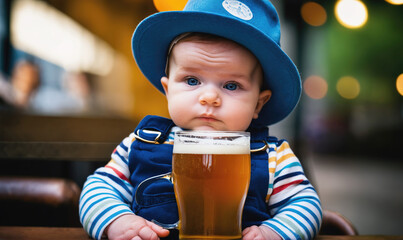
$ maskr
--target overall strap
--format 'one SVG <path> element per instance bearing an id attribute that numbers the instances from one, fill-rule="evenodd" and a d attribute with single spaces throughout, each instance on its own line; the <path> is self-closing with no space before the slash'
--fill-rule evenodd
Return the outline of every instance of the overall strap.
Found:
<path id="1" fill-rule="evenodd" d="M 267 143 L 269 132 L 269 131 L 268 127 L 251 127 L 246 130 L 251 133 L 251 146 L 250 144 L 251 153 L 264 152 L 268 149 L 268 145 Z"/>
<path id="2" fill-rule="evenodd" d="M 128 164 L 130 173 L 130 181 L 134 189 L 134 195 L 137 190 L 140 183 L 151 177 L 167 173 L 172 171 L 172 154 L 173 144 L 164 144 L 169 136 L 170 131 L 174 124 L 170 119 L 157 116 L 146 116 L 138 125 L 134 132 L 136 139 L 130 146 L 129 153 L 129 160 Z M 175 223 L 178 219 L 178 212 L 172 183 L 165 180 L 161 180 L 153 183 L 142 190 L 143 194 L 139 202 L 133 201 L 131 207 L 134 213 L 150 221 L 154 219 L 159 222 L 166 223 Z"/>
<path id="3" fill-rule="evenodd" d="M 142 119 L 142 120 L 138 125 L 134 132 L 136 139 L 140 140 L 147 143 L 161 144 L 165 142 L 169 135 L 171 128 L 175 125 L 171 119 L 165 118 L 158 116 L 149 115 Z"/>
<path id="4" fill-rule="evenodd" d="M 266 202 L 266 198 L 269 186 L 269 180 L 268 151 L 269 151 L 267 142 L 268 140 L 268 127 L 251 128 L 247 129 L 251 134 L 251 175 L 248 193 L 245 203 L 243 212 L 242 227 L 245 228 L 254 225 L 260 225 L 262 221 L 269 219 L 268 208 Z"/>

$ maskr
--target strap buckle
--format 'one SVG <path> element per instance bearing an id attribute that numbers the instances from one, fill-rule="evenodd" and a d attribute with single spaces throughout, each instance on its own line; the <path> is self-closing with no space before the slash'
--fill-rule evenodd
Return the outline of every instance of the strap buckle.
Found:
<path id="1" fill-rule="evenodd" d="M 161 136 L 162 133 L 158 131 L 148 130 L 144 129 L 144 130 L 140 129 L 139 128 L 135 134 L 134 132 L 134 137 L 139 140 L 147 143 L 156 144 L 161 144 L 158 141 Z M 144 134 L 142 135 L 149 135 L 148 137 L 152 137 L 150 135 L 155 135 L 157 136 L 153 139 L 155 140 L 149 140 L 144 138 L 140 136 L 143 132 Z M 141 132 L 139 131 L 141 130 Z"/>
<path id="2" fill-rule="evenodd" d="M 251 149 L 250 152 L 253 153 L 267 150 L 269 147 L 266 141 L 259 141 L 264 143 L 264 146 L 256 149 Z"/>

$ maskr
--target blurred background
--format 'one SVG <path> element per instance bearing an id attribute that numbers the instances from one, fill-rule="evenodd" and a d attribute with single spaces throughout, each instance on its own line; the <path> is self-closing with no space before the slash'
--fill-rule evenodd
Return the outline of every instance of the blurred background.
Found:
<path id="1" fill-rule="evenodd" d="M 146 80 L 137 67 L 131 53 L 131 36 L 136 26 L 143 18 L 160 10 L 180 9 L 186 1 L 138 0 L 0 0 L 0 131 L 0 176 L 56 177 L 71 180 L 81 187 L 87 176 L 107 162 L 115 146 L 134 129 L 139 119 L 150 114 L 168 116 L 165 98 Z M 272 0 L 280 16 L 282 27 L 282 47 L 299 68 L 303 84 L 303 92 L 299 105 L 287 119 L 270 127 L 270 135 L 288 139 L 320 195 L 324 208 L 340 212 L 351 220 L 361 234 L 403 235 L 403 155 L 402 151 L 403 115 L 403 34 L 401 26 L 403 22 L 403 0 Z"/>

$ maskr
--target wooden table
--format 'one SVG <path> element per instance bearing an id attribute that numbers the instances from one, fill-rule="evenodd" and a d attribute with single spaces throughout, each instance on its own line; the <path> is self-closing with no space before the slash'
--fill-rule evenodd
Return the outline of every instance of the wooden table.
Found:
<path id="1" fill-rule="evenodd" d="M 0 114 L 0 162 L 14 160 L 33 160 L 38 159 L 56 161 L 54 160 L 95 161 L 109 161 L 111 153 L 118 144 L 133 131 L 138 122 L 122 118 L 92 117 L 69 117 L 14 114 Z"/>
<path id="2" fill-rule="evenodd" d="M 62 228 L 40 227 L 8 227 L 0 226 L 0 240 L 88 240 L 90 239 L 82 228 Z M 319 236 L 315 239 L 320 240 L 403 240 L 403 236 Z"/>

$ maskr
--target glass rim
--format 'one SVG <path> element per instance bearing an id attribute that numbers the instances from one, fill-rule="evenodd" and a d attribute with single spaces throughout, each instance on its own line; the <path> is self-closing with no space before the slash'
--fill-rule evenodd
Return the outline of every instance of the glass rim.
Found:
<path id="1" fill-rule="evenodd" d="M 250 132 L 244 131 L 217 131 L 199 130 L 180 130 L 175 132 L 175 136 L 183 134 L 184 135 L 206 135 L 206 136 L 210 135 L 215 136 L 226 135 L 231 136 L 238 135 L 243 136 L 250 137 Z"/>

